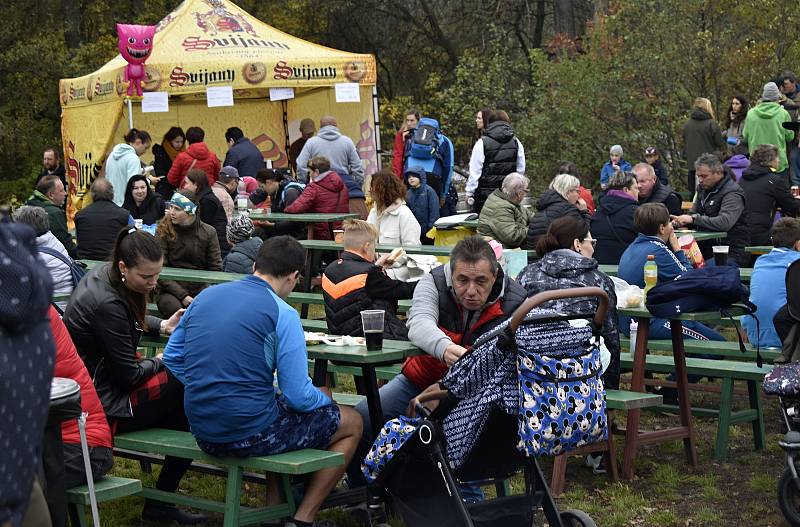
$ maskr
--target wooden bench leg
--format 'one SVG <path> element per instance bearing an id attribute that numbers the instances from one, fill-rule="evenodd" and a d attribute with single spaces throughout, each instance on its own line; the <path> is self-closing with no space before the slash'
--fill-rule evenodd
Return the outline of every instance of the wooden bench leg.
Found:
<path id="1" fill-rule="evenodd" d="M 752 422 L 753 437 L 754 441 L 754 446 L 756 450 L 763 450 L 766 446 L 766 438 L 762 406 L 760 397 L 761 389 L 761 383 L 757 381 L 747 381 L 748 391 L 750 404 L 750 408 L 755 410 L 758 418 Z"/>
<path id="2" fill-rule="evenodd" d="M 629 480 L 633 478 L 639 432 L 640 416 L 640 409 L 632 409 L 628 411 L 625 434 L 625 442 L 623 454 L 623 471 L 622 475 L 623 479 Z"/>
<path id="3" fill-rule="evenodd" d="M 608 421 L 607 432 L 608 436 L 606 441 L 607 449 L 604 455 L 609 477 L 612 482 L 616 482 L 619 481 L 619 476 L 616 452 L 613 436 L 613 425 L 612 427 L 613 419 L 610 412 L 608 415 Z"/>
<path id="4" fill-rule="evenodd" d="M 223 522 L 224 527 L 239 527 L 239 522 L 241 506 L 241 500 L 242 478 L 243 471 L 242 467 L 236 466 L 231 466 L 228 470 L 228 474 L 225 497 L 224 524 Z"/>
<path id="5" fill-rule="evenodd" d="M 554 457 L 550 490 L 553 496 L 557 496 L 562 494 L 564 489 L 566 473 L 567 461 L 570 454 L 563 453 L 565 454 L 560 454 Z"/>
<path id="6" fill-rule="evenodd" d="M 718 428 L 714 454 L 715 460 L 722 461 L 726 458 L 728 450 L 729 434 L 732 408 L 733 388 L 733 379 L 726 376 L 723 380 L 721 389 Z"/>

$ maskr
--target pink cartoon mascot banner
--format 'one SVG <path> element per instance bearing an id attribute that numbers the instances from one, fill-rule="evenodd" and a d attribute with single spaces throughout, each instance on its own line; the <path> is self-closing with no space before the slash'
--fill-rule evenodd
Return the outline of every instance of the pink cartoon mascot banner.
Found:
<path id="1" fill-rule="evenodd" d="M 125 80 L 129 82 L 127 90 L 127 96 L 136 95 L 142 97 L 142 84 L 146 77 L 144 64 L 151 54 L 153 49 L 153 39 L 155 34 L 156 26 L 149 26 L 125 24 L 117 24 L 118 40 L 118 48 L 122 56 L 128 64 L 125 70 Z"/>

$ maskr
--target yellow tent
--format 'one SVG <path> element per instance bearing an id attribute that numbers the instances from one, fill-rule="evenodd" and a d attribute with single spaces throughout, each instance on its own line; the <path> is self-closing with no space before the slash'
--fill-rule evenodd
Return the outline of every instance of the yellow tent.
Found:
<path id="1" fill-rule="evenodd" d="M 65 164 L 70 184 L 70 209 L 75 213 L 90 181 L 101 169 L 107 154 L 120 141 L 132 122 L 137 129 L 148 131 L 156 143 L 171 126 L 201 126 L 206 132 L 205 141 L 222 161 L 227 150 L 224 132 L 228 127 L 238 126 L 276 167 L 288 167 L 287 151 L 289 143 L 299 136 L 299 120 L 309 117 L 317 121 L 324 115 L 334 115 L 343 134 L 350 136 L 356 144 L 367 174 L 377 170 L 379 150 L 375 58 L 371 55 L 350 53 L 314 44 L 284 33 L 260 21 L 227 0 L 186 0 L 158 24 L 152 52 L 146 64 L 145 92 L 168 92 L 169 112 L 142 114 L 141 97 L 128 98 L 123 75 L 127 62 L 119 55 L 95 72 L 79 78 L 60 80 L 60 93 Z M 206 88 L 232 86 L 234 107 L 207 107 Z M 358 83 L 359 102 L 336 102 L 335 84 Z M 293 88 L 293 98 L 281 100 L 277 93 L 270 94 L 271 88 Z"/>

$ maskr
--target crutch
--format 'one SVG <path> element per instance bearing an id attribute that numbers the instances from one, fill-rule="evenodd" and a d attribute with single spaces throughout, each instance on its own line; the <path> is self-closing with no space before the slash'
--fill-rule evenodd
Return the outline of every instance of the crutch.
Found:
<path id="1" fill-rule="evenodd" d="M 77 418 L 84 464 L 92 514 L 93 524 L 96 527 L 100 527 L 99 515 L 90 460 L 88 444 L 85 428 L 87 413 L 83 411 L 80 416 Z"/>

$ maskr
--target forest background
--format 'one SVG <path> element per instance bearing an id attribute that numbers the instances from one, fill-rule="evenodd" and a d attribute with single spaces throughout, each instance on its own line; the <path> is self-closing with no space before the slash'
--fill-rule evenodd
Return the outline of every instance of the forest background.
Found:
<path id="1" fill-rule="evenodd" d="M 596 187 L 600 167 L 607 158 L 609 145 L 622 144 L 629 162 L 640 161 L 645 146 L 656 145 L 671 170 L 673 185 L 682 190 L 686 167 L 682 155 L 682 130 L 694 98 L 701 95 L 712 100 L 718 121 L 723 122 L 731 96 L 740 94 L 754 102 L 764 84 L 784 69 L 800 70 L 800 47 L 792 29 L 800 26 L 800 11 L 792 0 L 336 0 L 236 0 L 237 4 L 265 22 L 298 37 L 343 50 L 371 53 L 377 58 L 383 147 L 387 151 L 408 107 L 418 106 L 424 114 L 438 118 L 457 149 L 457 163 L 466 166 L 475 136 L 474 114 L 482 107 L 502 108 L 510 114 L 516 134 L 524 144 L 534 197 L 550 182 L 556 162 L 566 159 L 576 162 L 586 186 Z M 0 32 L 0 203 L 26 198 L 41 167 L 41 151 L 48 145 L 61 145 L 58 79 L 85 75 L 117 55 L 115 22 L 154 24 L 180 3 L 175 0 L 20 0 L 0 4 L 0 18 L 7 30 Z"/>

